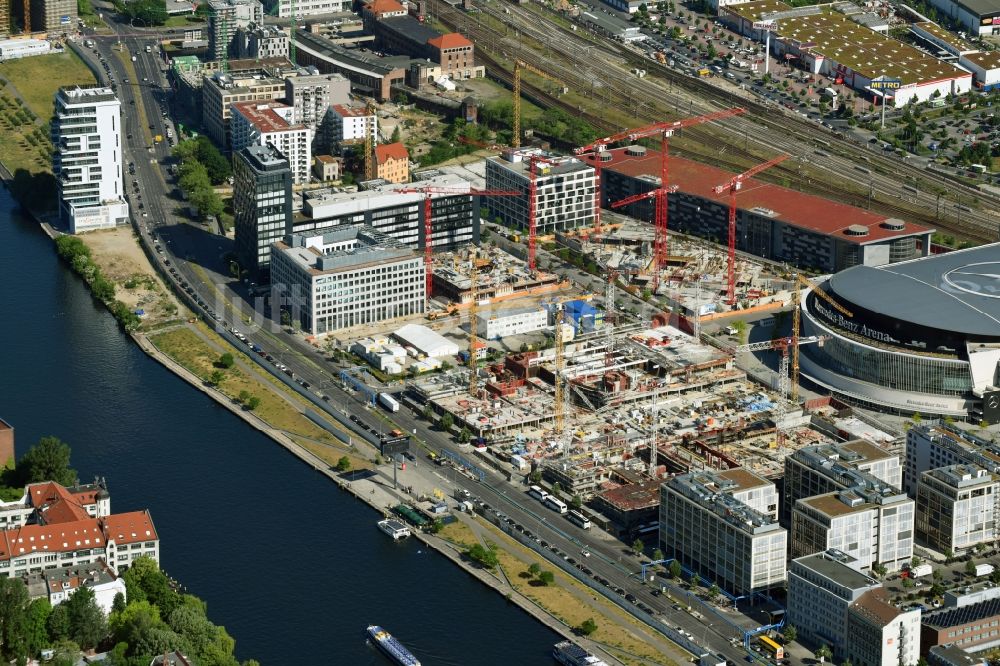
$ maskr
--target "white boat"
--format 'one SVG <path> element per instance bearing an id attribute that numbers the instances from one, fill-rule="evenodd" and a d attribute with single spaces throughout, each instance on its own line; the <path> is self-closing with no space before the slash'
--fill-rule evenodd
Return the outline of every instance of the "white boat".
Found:
<path id="1" fill-rule="evenodd" d="M 408 526 L 400 521 L 393 519 L 385 519 L 377 523 L 379 529 L 391 537 L 396 541 L 411 536 L 411 532 Z"/>

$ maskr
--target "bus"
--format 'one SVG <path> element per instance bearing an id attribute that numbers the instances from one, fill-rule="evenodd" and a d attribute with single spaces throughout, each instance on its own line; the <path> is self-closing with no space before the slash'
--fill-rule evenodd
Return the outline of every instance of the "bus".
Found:
<path id="1" fill-rule="evenodd" d="M 639 525 L 635 530 L 636 537 L 641 538 L 645 536 L 658 534 L 659 529 L 659 525 L 658 521 L 648 523 Z"/>
<path id="2" fill-rule="evenodd" d="M 568 507 L 566 503 L 551 495 L 548 495 L 543 501 L 545 506 L 561 514 L 566 514 L 568 511 Z"/>
<path id="3" fill-rule="evenodd" d="M 536 485 L 529 486 L 528 495 L 540 501 L 544 502 L 549 495 L 540 487 Z"/>
<path id="4" fill-rule="evenodd" d="M 591 521 L 581 513 L 575 510 L 569 510 L 567 517 L 570 522 L 584 529 L 591 529 Z"/>
<path id="5" fill-rule="evenodd" d="M 765 652 L 775 659 L 784 659 L 784 651 L 782 646 L 772 639 L 766 636 L 760 636 L 759 641 Z"/>

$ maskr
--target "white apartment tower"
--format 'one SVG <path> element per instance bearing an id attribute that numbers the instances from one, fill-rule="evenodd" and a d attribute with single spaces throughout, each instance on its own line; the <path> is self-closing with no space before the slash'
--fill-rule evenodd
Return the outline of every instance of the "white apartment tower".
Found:
<path id="1" fill-rule="evenodd" d="M 111 89 L 102 87 L 84 88 L 62 88 L 55 96 L 55 112 L 51 122 L 51 134 L 54 147 L 53 170 L 57 184 L 60 218 L 74 234 L 128 223 L 129 210 L 124 198 L 122 167 L 121 123 L 120 102 Z"/>
<path id="2" fill-rule="evenodd" d="M 487 158 L 485 175 L 486 189 L 523 191 L 526 196 L 485 196 L 482 203 L 489 211 L 491 217 L 499 216 L 508 224 L 524 230 L 528 229 L 529 213 L 528 196 L 531 180 L 531 160 L 535 161 L 535 219 L 537 234 L 549 234 L 592 224 L 595 212 L 596 177 L 594 168 L 574 157 L 546 155 L 538 149 L 506 150 L 502 156 Z"/>
<path id="3" fill-rule="evenodd" d="M 926 471 L 921 476 L 917 492 L 917 535 L 921 542 L 940 552 L 963 553 L 981 543 L 993 543 L 997 538 L 998 501 L 1000 501 L 1000 481 L 984 468 L 970 464 L 957 464 Z"/>
<path id="4" fill-rule="evenodd" d="M 239 28 L 245 28 L 251 24 L 264 25 L 264 11 L 263 6 L 259 0 L 209 0 L 208 30 L 209 36 L 209 57 L 216 61 L 221 60 L 223 56 L 229 54 L 235 34 Z"/>
<path id="5" fill-rule="evenodd" d="M 273 146 L 288 161 L 294 184 L 306 184 L 310 181 L 312 161 L 311 144 L 312 132 L 307 126 L 293 123 L 293 107 L 279 102 L 241 102 L 233 104 L 230 122 L 231 141 L 232 151 L 237 152 L 250 145 Z"/>
<path id="6" fill-rule="evenodd" d="M 667 557 L 674 557 L 689 569 L 734 595 L 743 595 L 784 585 L 786 577 L 787 531 L 777 523 L 778 498 L 774 484 L 742 467 L 718 472 L 699 472 L 675 476 L 661 486 L 660 527 L 660 547 Z"/>

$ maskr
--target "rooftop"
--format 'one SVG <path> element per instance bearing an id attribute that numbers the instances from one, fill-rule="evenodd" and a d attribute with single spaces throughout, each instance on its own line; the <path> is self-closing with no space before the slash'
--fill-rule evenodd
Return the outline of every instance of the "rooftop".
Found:
<path id="1" fill-rule="evenodd" d="M 722 477 L 719 473 L 705 471 L 679 475 L 672 478 L 664 485 L 714 513 L 721 519 L 750 534 L 754 534 L 763 529 L 781 529 L 773 519 L 754 510 L 748 505 L 733 497 L 731 493 L 745 488 L 729 478 Z M 744 472 L 755 478 L 752 472 Z"/>
<path id="2" fill-rule="evenodd" d="M 1000 598 L 997 598 L 965 606 L 953 608 L 944 608 L 925 614 L 922 621 L 923 625 L 936 629 L 941 629 L 958 626 L 980 621 L 986 618 L 992 618 L 1000 616 Z"/>
<path id="3" fill-rule="evenodd" d="M 353 71 L 361 73 L 368 73 L 380 77 L 387 76 L 405 68 L 410 59 L 405 57 L 381 57 L 375 56 L 369 52 L 364 53 L 353 49 L 349 49 L 319 35 L 315 35 L 305 30 L 301 29 L 296 31 L 295 42 L 298 48 L 315 54 L 319 57 L 336 62 L 344 68 Z"/>
<path id="4" fill-rule="evenodd" d="M 876 509 L 875 505 L 867 502 L 863 497 L 850 491 L 837 491 L 797 500 L 797 503 L 811 508 L 828 517 L 833 518 L 854 513 Z"/>
<path id="5" fill-rule="evenodd" d="M 629 511 L 648 508 L 658 505 L 660 500 L 660 488 L 663 482 L 659 480 L 652 480 L 639 484 L 629 484 L 603 491 L 597 494 L 601 499 L 621 511 Z"/>
<path id="6" fill-rule="evenodd" d="M 448 33 L 429 39 L 426 43 L 441 50 L 468 47 L 472 47 L 473 43 L 464 36 L 458 33 Z"/>
<path id="7" fill-rule="evenodd" d="M 303 193 L 303 214 L 309 218 L 322 219 L 351 212 L 358 212 L 408 204 L 417 204 L 423 201 L 427 195 L 421 192 L 405 191 L 414 187 L 410 184 L 385 184 L 374 188 L 356 192 L 339 191 L 329 188 L 308 191 Z M 434 192 L 430 194 L 431 199 L 455 196 L 471 196 L 463 194 L 472 190 L 469 182 L 453 174 L 445 174 L 426 181 L 422 181 L 421 185 L 443 188 L 450 192 Z"/>
<path id="8" fill-rule="evenodd" d="M 119 101 L 112 88 L 99 86 L 87 87 L 75 86 L 60 88 L 58 94 L 65 104 L 91 104 L 115 102 Z"/>
<path id="9" fill-rule="evenodd" d="M 921 475 L 921 479 L 930 478 L 940 481 L 953 488 L 964 488 L 972 486 L 991 484 L 995 483 L 995 477 L 982 467 L 970 464 L 955 464 L 924 471 Z"/>
<path id="10" fill-rule="evenodd" d="M 980 67 L 986 70 L 1000 69 L 1000 52 L 996 51 L 988 52 L 976 52 L 964 54 L 963 59 Z"/>
<path id="11" fill-rule="evenodd" d="M 266 102 L 247 101 L 245 102 L 237 102 L 232 104 L 233 111 L 240 114 L 263 134 L 300 130 L 305 129 L 304 125 L 291 125 L 278 111 L 290 113 L 293 108 L 283 103 L 275 101 Z"/>
<path id="12" fill-rule="evenodd" d="M 376 162 L 381 164 L 390 159 L 399 160 L 408 160 L 409 156 L 406 148 L 404 144 L 400 142 L 394 143 L 380 144 L 375 147 L 375 154 Z"/>
<path id="13" fill-rule="evenodd" d="M 537 155 L 543 158 L 536 160 L 537 173 L 541 177 L 566 174 L 594 168 L 585 162 L 585 158 L 548 154 L 537 148 L 525 148 L 516 150 L 505 150 L 502 156 L 490 156 L 487 160 L 519 174 L 524 178 L 528 178 L 530 169 L 528 157 Z"/>
<path id="14" fill-rule="evenodd" d="M 275 248 L 302 268 L 307 269 L 312 275 L 331 274 L 356 270 L 363 266 L 411 259 L 416 256 L 415 252 L 384 233 L 363 225 L 338 226 L 321 234 L 306 232 L 288 235 L 283 241 L 275 243 Z"/>
<path id="15" fill-rule="evenodd" d="M 353 106 L 347 105 L 335 104 L 330 106 L 336 113 L 342 117 L 364 117 L 369 115 L 366 107 L 362 106 Z"/>
<path id="16" fill-rule="evenodd" d="M 1000 1 L 996 0 L 956 0 L 956 4 L 969 10 L 970 12 L 981 16 L 1000 12 Z"/>
<path id="17" fill-rule="evenodd" d="M 108 541 L 114 540 L 117 545 L 136 543 L 159 539 L 148 510 L 144 510 L 110 515 L 102 519 L 105 536 Z"/>
<path id="18" fill-rule="evenodd" d="M 847 242 L 863 244 L 932 231 L 914 224 L 893 219 L 844 204 L 754 179 L 747 179 L 743 184 L 740 195 L 737 200 L 739 209 L 755 212 L 805 230 L 828 235 Z M 728 206 L 728 193 L 715 194 L 714 187 L 727 182 L 736 174 L 679 157 L 670 156 L 670 185 L 677 185 L 680 192 L 701 197 Z M 658 184 L 661 158 L 658 151 L 645 150 L 644 155 L 636 156 L 627 154 L 628 148 L 619 148 L 601 154 L 601 167 L 636 178 L 653 177 Z M 847 230 L 856 224 L 867 228 L 867 234 L 862 236 L 849 234 Z M 593 165 L 599 158 L 596 153 L 579 158 Z"/>
<path id="19" fill-rule="evenodd" d="M 996 295 L 1000 289 L 1000 244 L 991 244 L 877 267 L 863 266 L 852 267 L 831 277 L 826 285 L 846 300 L 881 316 L 934 329 L 946 328 L 951 332 L 994 339 L 1000 336 L 1000 298 Z"/>
<path id="20" fill-rule="evenodd" d="M 888 595 L 884 588 L 877 588 L 868 591 L 861 595 L 850 607 L 850 611 L 859 615 L 877 626 L 882 627 L 886 626 L 905 612 L 888 602 Z"/>
<path id="21" fill-rule="evenodd" d="M 842 587 L 852 590 L 879 587 L 881 583 L 854 568 L 849 564 L 857 560 L 840 551 L 827 551 L 812 554 L 793 560 L 792 564 L 806 568 L 823 578 L 830 580 Z"/>
<path id="22" fill-rule="evenodd" d="M 382 19 L 379 23 L 392 31 L 402 35 L 411 40 L 417 44 L 427 44 L 430 40 L 440 36 L 440 32 L 426 23 L 422 22 L 411 16 L 408 15 L 404 16 L 393 16 L 388 18 Z"/>
<path id="23" fill-rule="evenodd" d="M 911 24 L 911 29 L 917 29 L 926 33 L 932 36 L 941 42 L 950 46 L 954 52 L 958 54 L 976 51 L 977 49 L 966 41 L 962 39 L 955 34 L 930 21 L 922 21 Z"/>
<path id="24" fill-rule="evenodd" d="M 365 4 L 365 9 L 377 14 L 400 12 L 407 12 L 403 5 L 396 0 L 372 0 Z"/>

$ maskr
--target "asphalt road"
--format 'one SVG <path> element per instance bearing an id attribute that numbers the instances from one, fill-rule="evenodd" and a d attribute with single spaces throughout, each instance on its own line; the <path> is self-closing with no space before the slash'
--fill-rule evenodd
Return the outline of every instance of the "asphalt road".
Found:
<path id="1" fill-rule="evenodd" d="M 341 369 L 297 336 L 287 334 L 251 306 L 246 287 L 227 275 L 224 258 L 232 242 L 178 216 L 182 202 L 169 195 L 175 189 L 168 172 L 170 149 L 168 142 L 153 144 L 150 137 L 165 134 L 168 123 L 161 114 L 160 105 L 169 103 L 171 93 L 160 71 L 158 55 L 145 53 L 145 44 L 154 44 L 154 37 L 127 36 L 123 39 L 128 65 L 117 58 L 117 38 L 91 35 L 110 67 L 122 104 L 124 130 L 133 137 L 125 140 L 126 161 L 135 162 L 136 175 L 126 175 L 125 181 L 142 241 L 160 261 L 162 270 L 183 294 L 182 281 L 192 292 L 189 304 L 210 322 L 215 314 L 218 328 L 236 329 L 278 362 L 288 366 L 302 382 L 307 382 L 320 407 L 352 413 L 376 432 L 395 426 L 412 434 L 431 451 L 448 450 L 472 460 L 470 454 L 445 434 L 428 428 L 426 423 L 406 407 L 391 416 L 391 424 L 381 410 L 364 408 L 360 395 L 343 390 L 336 373 Z M 464 488 L 510 519 L 503 522 L 510 531 L 517 525 L 539 538 L 534 548 L 553 554 L 553 547 L 589 568 L 593 574 L 651 608 L 662 623 L 688 631 L 697 642 L 736 661 L 747 654 L 730 644 L 738 630 L 708 612 L 703 620 L 675 608 L 669 599 L 651 594 L 654 588 L 638 581 L 639 562 L 621 542 L 595 528 L 585 532 L 526 495 L 524 484 L 510 483 L 491 471 L 482 484 L 444 466 L 434 471 L 447 483 Z M 558 269 L 572 279 L 588 286 L 595 278 L 573 269 Z M 734 622 L 746 626 L 757 626 L 756 622 L 732 611 L 724 611 Z M 115 26 L 122 33 L 135 35 L 130 26 Z M 680 600 L 687 592 L 674 588 L 672 595 Z M 642 317 L 651 316 L 655 309 L 645 306 Z M 283 376 L 273 364 L 267 364 L 275 375 Z M 592 554 L 587 558 L 580 554 L 583 548 Z M 88 49 L 86 55 L 96 61 L 96 56 Z M 555 260 L 547 256 L 542 260 L 549 264 Z M 420 465 L 431 465 L 423 458 Z"/>

